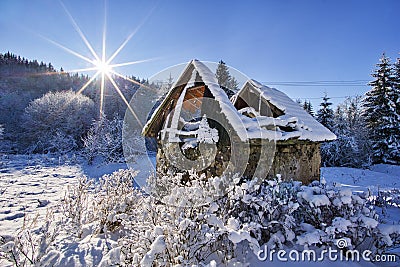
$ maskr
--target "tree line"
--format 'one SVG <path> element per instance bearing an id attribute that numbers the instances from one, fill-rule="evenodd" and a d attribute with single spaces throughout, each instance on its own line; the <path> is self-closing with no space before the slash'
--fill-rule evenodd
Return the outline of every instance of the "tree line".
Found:
<path id="1" fill-rule="evenodd" d="M 337 106 L 335 110 L 331 109 L 332 104 L 326 94 L 323 98 L 320 107 L 315 116 L 317 120 L 337 135 L 337 140 L 322 145 L 322 152 L 323 164 L 327 166 L 345 166 L 364 167 L 378 163 L 400 164 L 400 58 L 397 58 L 396 62 L 392 64 L 390 58 L 383 54 L 376 66 L 376 68 L 372 74 L 373 80 L 369 83 L 370 89 L 364 96 L 349 97 L 342 103 Z M 304 109 L 313 115 L 310 102 L 306 101 L 303 105 Z"/>
<path id="2" fill-rule="evenodd" d="M 65 72 L 62 68 L 58 71 L 54 69 L 52 64 L 29 59 L 7 52 L 0 55 L 0 136 L 2 140 L 0 147 L 0 151 L 12 151 L 20 153 L 33 152 L 45 152 L 63 150 L 70 148 L 80 148 L 84 145 L 82 139 L 86 134 L 92 124 L 99 119 L 100 112 L 99 108 L 100 98 L 100 81 L 94 81 L 79 95 L 75 95 L 90 79 L 89 75 Z M 126 105 L 110 83 L 106 81 L 104 93 L 105 97 L 103 115 L 110 120 L 117 119 L 121 121 L 125 114 Z M 129 100 L 140 86 L 139 84 L 148 84 L 148 79 L 140 79 L 134 76 L 129 76 L 129 81 L 120 77 L 113 77 L 122 94 Z M 69 125 L 62 123 L 68 121 Z"/>

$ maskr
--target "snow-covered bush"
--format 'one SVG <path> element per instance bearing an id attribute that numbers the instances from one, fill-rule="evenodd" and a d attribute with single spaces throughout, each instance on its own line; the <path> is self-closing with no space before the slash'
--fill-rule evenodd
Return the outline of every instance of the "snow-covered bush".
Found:
<path id="1" fill-rule="evenodd" d="M 234 217 L 244 225 L 248 224 L 249 234 L 257 239 L 259 245 L 266 244 L 270 249 L 295 246 L 307 248 L 326 247 L 335 247 L 338 239 L 345 238 L 350 249 L 356 249 L 363 250 L 368 249 L 378 254 L 391 242 L 398 242 L 399 235 L 396 236 L 396 232 L 391 233 L 393 239 L 389 239 L 382 234 L 378 227 L 378 218 L 371 204 L 364 195 L 354 195 L 350 189 L 328 186 L 324 183 L 315 182 L 308 186 L 301 186 L 295 182 L 283 182 L 276 181 L 267 181 L 263 183 L 249 194 L 248 188 L 252 188 L 248 182 L 240 187 L 236 186 L 234 190 L 244 192 L 234 197 L 230 197 L 230 201 L 237 199 L 231 210 L 224 208 L 230 214 L 238 214 Z"/>
<path id="2" fill-rule="evenodd" d="M 229 220 L 234 220 L 247 230 L 248 234 L 256 239 L 259 245 L 266 243 L 272 248 L 279 247 L 281 248 L 284 243 L 289 243 L 294 241 L 295 235 L 294 231 L 296 222 L 294 214 L 299 206 L 296 198 L 296 194 L 299 190 L 299 183 L 293 183 L 281 182 L 279 175 L 277 179 L 258 184 L 255 180 L 245 182 L 235 185 L 229 193 L 223 206 L 221 206 L 221 212 L 226 211 L 229 216 Z"/>
<path id="3" fill-rule="evenodd" d="M 125 225 L 130 228 L 129 234 L 120 240 L 122 257 L 123 262 L 128 265 L 155 266 L 168 266 L 172 265 L 185 266 L 189 266 L 207 261 L 208 258 L 213 255 L 218 255 L 219 261 L 227 263 L 234 256 L 233 245 L 228 238 L 227 231 L 220 231 L 224 226 L 221 220 L 211 211 L 209 206 L 205 206 L 193 208 L 185 207 L 173 207 L 158 203 L 151 198 L 145 198 L 143 204 L 143 211 L 132 218 Z"/>
<path id="4" fill-rule="evenodd" d="M 24 130 L 24 139 L 30 147 L 31 152 L 65 152 L 67 147 L 73 148 L 80 145 L 82 135 L 86 132 L 90 125 L 94 115 L 94 104 L 92 100 L 84 95 L 78 94 L 72 91 L 61 91 L 59 92 L 51 92 L 47 93 L 40 98 L 33 100 L 25 109 L 22 119 L 22 126 Z M 61 140 L 63 140 L 61 144 L 54 145 Z"/>
<path id="5" fill-rule="evenodd" d="M 79 229 L 76 236 L 81 238 L 83 225 L 95 222 L 94 233 L 102 233 L 116 231 L 121 225 L 121 218 L 128 212 L 135 207 L 141 197 L 141 193 L 133 188 L 133 180 L 137 172 L 130 170 L 120 170 L 111 174 L 107 174 L 100 178 L 99 182 L 95 184 L 90 180 L 85 177 L 79 178 L 77 185 L 73 187 L 69 187 L 62 202 L 63 213 L 66 218 L 67 223 L 73 225 L 73 229 Z"/>
<path id="6" fill-rule="evenodd" d="M 72 136 L 64 133 L 60 131 L 56 131 L 56 132 L 51 138 L 48 142 L 48 146 L 47 150 L 50 151 L 55 151 L 61 154 L 65 154 L 78 148 L 77 140 Z"/>
<path id="7" fill-rule="evenodd" d="M 191 171 L 187 180 L 182 180 L 182 175 L 151 177 L 148 182 L 162 185 L 147 188 L 152 195 L 133 188 L 133 182 L 136 172 L 132 170 L 122 170 L 104 176 L 94 185 L 82 178 L 75 188 L 70 189 L 64 202 L 65 215 L 63 229 L 75 237 L 73 242 L 85 242 L 98 238 L 106 240 L 107 246 L 98 260 L 100 266 L 109 266 L 115 264 L 122 266 L 196 266 L 210 264 L 209 266 L 221 266 L 240 262 L 245 263 L 246 253 L 257 253 L 264 244 L 270 249 L 279 248 L 313 249 L 335 247 L 338 239 L 347 239 L 347 249 L 370 250 L 376 253 L 382 253 L 386 248 L 400 243 L 400 227 L 380 225 L 374 211 L 364 195 L 353 194 L 349 189 L 328 186 L 323 182 L 315 182 L 308 186 L 303 186 L 298 182 L 283 182 L 280 178 L 260 183 L 256 180 L 244 181 L 238 177 L 231 178 L 215 177 L 207 179 Z M 152 190 L 165 191 L 154 196 Z M 70 245 L 64 244 L 57 249 L 61 250 Z M 68 262 L 68 259 L 60 259 L 56 261 Z M 73 233 L 73 227 L 80 230 Z M 55 253 L 53 248 L 48 254 Z M 64 257 L 69 257 L 67 252 Z"/>
<path id="8" fill-rule="evenodd" d="M 117 242 L 104 257 L 102 263 L 105 267 L 114 261 L 123 266 L 169 266 L 173 264 L 180 264 L 184 266 L 206 262 L 210 256 L 218 256 L 218 263 L 234 260 L 234 244 L 229 239 L 230 228 L 226 226 L 218 211 L 216 204 L 208 204 L 200 206 L 176 206 L 166 205 L 159 200 L 139 190 L 133 189 L 133 179 L 137 172 L 130 170 L 121 170 L 110 175 L 104 175 L 91 191 L 91 195 L 87 197 L 86 192 L 89 187 L 84 179 L 74 189 L 70 189 L 69 194 L 64 203 L 68 203 L 65 222 L 69 225 L 75 220 L 75 225 L 79 225 L 80 233 L 77 238 L 85 238 L 88 234 L 104 236 Z M 190 191 L 181 191 L 187 194 L 176 196 L 176 190 L 172 188 L 169 200 L 175 198 L 182 203 L 189 198 Z M 191 179 L 200 179 L 193 172 Z"/>
<path id="9" fill-rule="evenodd" d="M 390 214 L 388 214 L 388 209 L 393 208 L 400 208 L 400 190 L 396 188 L 393 189 L 379 190 L 378 191 L 377 195 L 375 195 L 370 192 L 369 193 L 369 199 L 372 204 L 377 207 L 377 209 L 379 212 L 379 222 L 384 222 L 388 220 L 386 219 L 390 219 Z"/>
<path id="10" fill-rule="evenodd" d="M 375 244 L 379 237 L 379 232 L 376 228 L 378 224 L 377 217 L 373 209 L 363 195 L 354 195 L 350 189 L 345 189 L 314 184 L 303 188 L 297 195 L 301 213 L 302 220 L 300 223 L 299 235 L 296 242 L 307 247 L 318 246 L 326 246 L 335 247 L 337 239 L 346 238 L 349 249 L 368 249 L 374 251 L 376 250 Z"/>
<path id="11" fill-rule="evenodd" d="M 82 225 L 89 222 L 91 217 L 91 213 L 89 213 L 89 192 L 92 188 L 92 180 L 88 180 L 84 175 L 83 177 L 78 178 L 78 182 L 76 186 L 68 186 L 67 190 L 61 203 L 62 211 L 66 219 L 66 223 L 70 226 L 71 234 L 81 238 L 82 232 Z"/>
<path id="12" fill-rule="evenodd" d="M 100 119 L 93 122 L 87 134 L 83 139 L 84 145 L 84 154 L 90 164 L 91 164 L 96 157 L 100 157 L 103 161 L 108 162 L 119 162 L 123 160 L 122 134 L 124 123 L 122 119 L 115 117 L 111 120 L 107 119 L 104 114 Z"/>
<path id="13" fill-rule="evenodd" d="M 208 188 L 213 188 L 201 181 L 204 177 L 198 176 L 193 172 L 189 172 L 191 184 L 186 187 L 179 183 L 170 183 L 171 180 L 181 181 L 182 176 L 175 177 L 167 176 L 157 177 L 157 183 L 163 185 L 156 190 L 167 190 L 164 194 L 157 192 L 158 198 L 147 196 L 142 199 L 141 211 L 130 215 L 124 224 L 129 230 L 129 234 L 120 240 L 122 259 L 125 264 L 137 266 L 191 266 L 206 262 L 211 256 L 218 256 L 218 263 L 226 263 L 234 260 L 234 244 L 229 241 L 229 233 L 224 224 L 223 214 L 219 214 L 217 204 L 203 203 L 207 195 L 203 196 L 204 191 L 196 185 L 204 185 Z M 173 205 L 167 205 L 162 202 L 173 203 Z"/>
<path id="14" fill-rule="evenodd" d="M 127 218 L 127 213 L 131 212 L 131 210 L 136 208 L 140 203 L 142 196 L 141 192 L 133 188 L 134 182 L 134 178 L 138 172 L 130 170 L 120 170 L 109 175 L 107 174 L 100 178 L 99 184 L 96 187 L 93 202 L 94 204 L 92 217 L 98 220 L 98 225 L 97 232 L 100 233 L 114 232 L 122 227 L 122 221 Z"/>
<path id="15" fill-rule="evenodd" d="M 52 247 L 59 231 L 58 225 L 54 221 L 54 215 L 52 211 L 48 211 L 43 223 L 38 227 L 39 222 L 38 215 L 31 218 L 25 215 L 23 225 L 22 227 L 14 237 L 8 237 L 2 240 L 0 238 L 0 260 L 2 259 L 14 264 L 16 266 L 38 266 L 39 262 L 52 250 Z"/>
<path id="16" fill-rule="evenodd" d="M 384 205 L 388 205 L 400 208 L 400 189 L 396 188 L 395 189 L 385 190 L 381 190 L 379 191 L 379 195 L 381 198 Z"/>

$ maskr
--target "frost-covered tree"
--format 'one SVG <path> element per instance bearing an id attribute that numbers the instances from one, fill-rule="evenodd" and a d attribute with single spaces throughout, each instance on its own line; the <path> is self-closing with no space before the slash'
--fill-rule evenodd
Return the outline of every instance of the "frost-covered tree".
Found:
<path id="1" fill-rule="evenodd" d="M 233 96 L 233 95 L 238 89 L 238 83 L 236 79 L 230 74 L 229 69 L 225 62 L 221 60 L 218 65 L 216 72 L 216 77 L 218 81 L 218 84 L 222 87 L 229 97 Z"/>
<path id="2" fill-rule="evenodd" d="M 390 59 L 383 54 L 379 62 L 375 71 L 372 75 L 375 79 L 371 82 L 369 84 L 372 88 L 367 92 L 363 101 L 363 112 L 369 132 L 369 137 L 372 142 L 373 156 L 374 163 L 400 163 L 400 117 L 398 113 L 397 114 L 399 93 L 395 88 L 395 82 L 393 68 L 390 63 Z"/>
<path id="3" fill-rule="evenodd" d="M 371 162 L 370 142 L 369 141 L 364 119 L 361 115 L 362 107 L 362 98 L 359 96 L 347 98 L 344 102 L 338 105 L 334 113 L 333 120 L 333 126 L 331 129 L 337 136 L 337 140 L 330 142 L 324 143 L 321 148 L 322 163 L 326 166 L 349 166 L 353 167 L 368 166 Z"/>
<path id="4" fill-rule="evenodd" d="M 396 104 L 396 110 L 397 114 L 400 114 L 400 58 L 397 58 L 397 60 L 395 64 L 394 63 L 394 68 L 393 87 L 394 91 L 395 89 L 395 94 L 396 98 L 394 100 Z"/>
<path id="5" fill-rule="evenodd" d="M 303 104 L 303 109 L 307 111 L 310 115 L 314 116 L 314 113 L 312 105 L 310 101 L 305 100 Z"/>
<path id="6" fill-rule="evenodd" d="M 72 91 L 61 91 L 59 92 L 50 92 L 31 102 L 26 108 L 22 117 L 22 124 L 24 131 L 23 138 L 30 146 L 32 152 L 57 152 L 57 148 L 54 146 L 55 140 L 71 140 L 70 148 L 81 144 L 81 139 L 83 135 L 88 129 L 94 116 L 94 104 L 92 100 L 84 95 L 78 94 Z M 69 147 L 65 143 L 62 148 Z"/>
<path id="7" fill-rule="evenodd" d="M 321 152 L 322 162 L 324 166 L 354 166 L 353 162 L 355 151 L 355 147 L 354 140 L 350 133 L 350 132 L 346 118 L 345 112 L 343 107 L 339 105 L 336 109 L 334 115 L 334 123 L 335 127 L 331 130 L 337 135 L 337 139 L 331 142 L 327 142 L 322 144 L 321 148 Z"/>
<path id="8" fill-rule="evenodd" d="M 117 76 L 112 76 L 113 79 L 119 90 L 115 89 L 113 84 L 109 81 L 106 81 L 105 83 L 103 99 L 104 103 L 102 111 L 107 117 L 111 118 L 117 115 L 119 118 L 123 118 L 127 109 L 127 106 L 121 95 L 121 93 L 128 102 L 140 87 L 140 79 L 133 76 L 126 78 L 130 80 L 127 80 Z M 84 91 L 90 98 L 94 100 L 96 107 L 100 107 L 101 98 L 100 89 L 101 83 L 99 79 L 97 82 L 93 84 L 92 88 Z M 146 80 L 144 85 L 148 85 Z M 100 110 L 97 111 L 99 114 Z"/>
<path id="9" fill-rule="evenodd" d="M 120 160 L 122 156 L 122 137 L 123 121 L 115 116 L 111 121 L 103 114 L 100 119 L 93 122 L 87 134 L 83 139 L 84 145 L 84 153 L 90 165 L 92 163 L 95 157 L 99 156 L 103 160 L 107 162 L 116 162 Z"/>
<path id="10" fill-rule="evenodd" d="M 330 99 L 327 95 L 327 93 L 325 93 L 325 95 L 323 98 L 323 100 L 320 105 L 322 107 L 318 110 L 317 115 L 317 120 L 326 127 L 331 130 L 332 130 L 333 126 L 334 113 L 330 106 L 333 104 L 328 100 Z"/>

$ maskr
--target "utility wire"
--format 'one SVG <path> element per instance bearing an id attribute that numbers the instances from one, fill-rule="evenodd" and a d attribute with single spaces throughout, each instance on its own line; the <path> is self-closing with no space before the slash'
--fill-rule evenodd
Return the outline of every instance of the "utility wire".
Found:
<path id="1" fill-rule="evenodd" d="M 328 86 L 335 87 L 343 86 L 349 87 L 354 86 L 358 86 L 362 87 L 367 86 L 370 80 L 318 80 L 316 81 L 265 81 L 260 83 L 270 86 L 272 85 L 291 86 L 314 87 L 330 87 Z M 323 98 L 323 96 L 319 97 L 297 97 L 292 99 L 298 100 L 296 99 L 303 100 L 318 100 Z M 361 95 L 347 95 L 345 96 L 329 96 L 329 99 L 343 99 L 351 97 L 356 97 Z"/>
<path id="2" fill-rule="evenodd" d="M 368 80 L 340 80 L 334 81 L 335 80 L 330 80 L 322 81 L 324 80 L 320 80 L 318 81 L 266 81 L 262 82 L 263 84 L 272 85 L 293 86 L 367 86 L 370 81 Z"/>
<path id="3" fill-rule="evenodd" d="M 302 99 L 306 100 L 310 100 L 323 99 L 323 95 L 322 97 L 298 97 L 294 98 L 295 100 L 297 99 L 304 100 Z M 349 95 L 347 96 L 334 96 L 332 97 L 328 96 L 330 100 L 331 99 L 342 99 L 350 97 L 356 97 L 361 95 Z"/>

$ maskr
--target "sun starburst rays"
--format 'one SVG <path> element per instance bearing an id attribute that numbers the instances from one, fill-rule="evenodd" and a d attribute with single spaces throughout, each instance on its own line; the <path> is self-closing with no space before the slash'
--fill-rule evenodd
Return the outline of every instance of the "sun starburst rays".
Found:
<path id="1" fill-rule="evenodd" d="M 89 67 L 70 70 L 65 72 L 71 72 L 75 73 L 80 72 L 86 72 L 95 71 L 94 75 L 77 91 L 77 94 L 81 94 L 91 83 L 95 82 L 97 78 L 100 78 L 100 100 L 99 98 L 100 106 L 99 108 L 100 112 L 100 116 L 102 116 L 104 109 L 104 103 L 106 80 L 107 80 L 111 83 L 113 87 L 134 117 L 140 122 L 137 116 L 124 95 L 119 88 L 112 75 L 114 75 L 129 81 L 140 86 L 148 87 L 117 72 L 115 68 L 137 64 L 153 60 L 151 59 L 139 60 L 112 64 L 112 62 L 127 44 L 140 28 L 141 24 L 130 34 L 114 52 L 108 59 L 106 55 L 107 19 L 107 12 L 106 1 L 104 7 L 104 21 L 102 35 L 102 45 L 100 54 L 96 53 L 93 47 L 81 29 L 72 15 L 68 10 L 62 1 L 60 1 L 61 5 L 69 19 L 73 27 L 80 37 L 92 55 L 92 58 L 83 55 L 55 41 L 41 35 L 39 36 L 67 52 L 85 61 L 91 65 Z"/>
<path id="2" fill-rule="evenodd" d="M 114 88 L 120 96 L 123 101 L 127 106 L 131 113 L 135 118 L 140 126 L 143 127 L 143 126 L 140 119 L 138 117 L 134 111 L 125 97 L 112 77 L 108 72 L 106 75 L 109 80 L 113 86 Z"/>
<path id="3" fill-rule="evenodd" d="M 85 44 L 92 54 L 96 59 L 96 60 L 100 60 L 100 59 L 89 42 L 84 34 L 80 28 L 71 14 L 66 7 L 62 1 L 60 1 L 61 4 L 63 8 L 71 22 L 74 28 L 78 33 Z"/>

